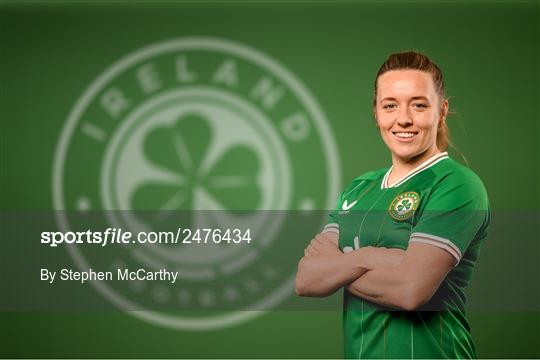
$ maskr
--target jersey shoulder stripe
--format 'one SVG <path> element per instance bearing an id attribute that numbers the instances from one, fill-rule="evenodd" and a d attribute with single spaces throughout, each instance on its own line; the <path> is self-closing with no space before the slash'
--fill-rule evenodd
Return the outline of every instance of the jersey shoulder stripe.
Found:
<path id="1" fill-rule="evenodd" d="M 447 160 L 438 164 L 438 166 L 435 166 L 429 169 L 435 176 L 437 180 L 441 181 L 447 176 L 452 175 L 452 180 L 457 181 L 472 183 L 476 186 L 483 186 L 482 181 L 476 173 L 466 166 L 462 164 L 451 158 L 448 158 Z"/>
<path id="2" fill-rule="evenodd" d="M 388 170 L 388 168 L 383 168 L 374 171 L 370 171 L 363 174 L 353 179 L 349 185 L 345 189 L 342 193 L 340 198 L 345 197 L 352 192 L 362 185 L 367 182 L 380 180 Z"/>
<path id="3" fill-rule="evenodd" d="M 455 193 L 462 197 L 466 196 L 479 201 L 484 205 L 479 208 L 487 208 L 489 202 L 487 196 L 487 192 L 483 183 L 479 176 L 474 171 L 454 160 L 450 158 L 429 169 L 433 177 L 432 191 L 446 189 L 446 191 L 457 190 Z"/>

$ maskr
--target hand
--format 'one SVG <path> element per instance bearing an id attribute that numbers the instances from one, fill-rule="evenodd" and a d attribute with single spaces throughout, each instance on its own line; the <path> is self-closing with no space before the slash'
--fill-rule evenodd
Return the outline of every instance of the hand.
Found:
<path id="1" fill-rule="evenodd" d="M 318 234 L 313 238 L 308 246 L 304 251 L 305 257 L 324 256 L 334 256 L 343 254 L 338 246 L 338 240 L 336 235 L 331 233 L 326 233 L 324 234 Z"/>

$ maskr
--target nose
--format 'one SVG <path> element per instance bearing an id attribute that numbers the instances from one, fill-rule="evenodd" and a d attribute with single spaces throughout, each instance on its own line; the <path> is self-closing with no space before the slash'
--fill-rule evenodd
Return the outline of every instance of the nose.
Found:
<path id="1" fill-rule="evenodd" d="M 409 111 L 408 107 L 401 107 L 397 114 L 397 121 L 396 119 L 397 124 L 403 127 L 407 126 L 412 125 L 413 121 L 412 119 L 412 115 Z"/>

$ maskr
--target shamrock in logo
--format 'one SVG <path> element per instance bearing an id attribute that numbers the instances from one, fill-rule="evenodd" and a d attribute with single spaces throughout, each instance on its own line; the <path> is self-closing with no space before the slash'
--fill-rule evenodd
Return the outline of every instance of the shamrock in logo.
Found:
<path id="1" fill-rule="evenodd" d="M 397 209 L 399 213 L 403 213 L 408 211 L 411 209 L 412 205 L 412 204 L 411 200 L 406 198 L 407 199 L 403 199 L 400 203 L 398 203 Z"/>
<path id="2" fill-rule="evenodd" d="M 257 179 L 259 175 L 259 159 L 252 149 L 242 144 L 227 145 L 224 149 L 216 148 L 217 139 L 206 119 L 197 113 L 190 113 L 179 117 L 172 125 L 154 128 L 144 139 L 144 154 L 149 164 L 149 169 L 153 179 L 140 184 L 131 198 L 132 209 L 159 210 L 188 210 L 202 208 L 201 199 L 210 199 L 217 209 L 232 210 L 254 209 L 259 203 L 261 195 Z"/>

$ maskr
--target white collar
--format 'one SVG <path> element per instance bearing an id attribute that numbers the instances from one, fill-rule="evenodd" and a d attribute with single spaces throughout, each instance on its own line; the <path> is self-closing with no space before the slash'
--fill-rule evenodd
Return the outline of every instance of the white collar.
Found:
<path id="1" fill-rule="evenodd" d="M 397 181 L 394 185 L 390 186 L 388 184 L 388 178 L 393 166 L 390 167 L 383 178 L 381 185 L 381 189 L 389 188 L 393 188 L 399 186 L 417 174 L 443 160 L 449 158 L 448 154 L 447 152 L 443 152 L 435 155 L 428 159 Z"/>

